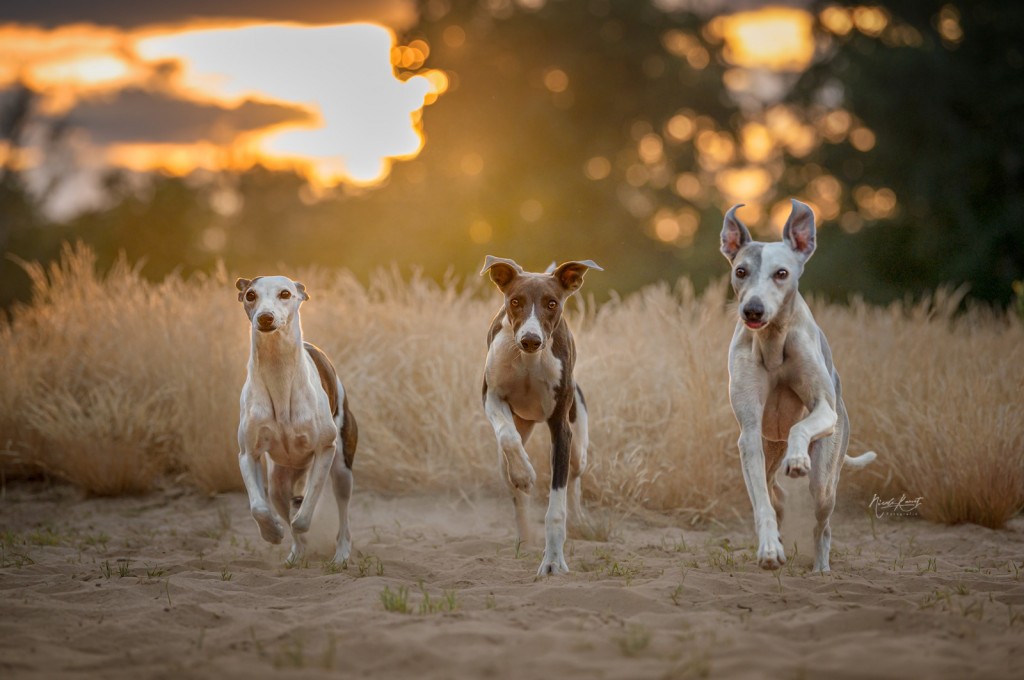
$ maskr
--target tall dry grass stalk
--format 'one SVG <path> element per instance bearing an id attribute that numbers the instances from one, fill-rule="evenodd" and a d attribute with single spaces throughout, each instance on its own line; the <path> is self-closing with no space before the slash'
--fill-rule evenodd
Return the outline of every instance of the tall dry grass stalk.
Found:
<path id="1" fill-rule="evenodd" d="M 237 466 L 238 399 L 248 353 L 248 326 L 227 273 L 151 284 L 123 261 L 100 277 L 89 249 L 68 247 L 59 264 L 26 266 L 34 287 L 33 301 L 0 327 L 0 447 L 95 494 L 142 491 L 162 472 L 181 472 L 209 492 L 242 488 Z M 866 471 L 847 474 L 840 492 L 866 502 L 873 493 L 924 496 L 920 511 L 931 520 L 999 526 L 1024 505 L 1024 328 L 1017 317 L 974 309 L 956 315 L 959 297 L 944 291 L 923 302 L 880 307 L 811 303 L 833 346 L 853 424 L 853 454 L 871 447 L 881 460 Z M 748 505 L 736 451 L 737 427 L 728 404 L 726 354 L 735 318 L 723 283 L 698 295 L 684 279 L 673 288 L 661 284 L 599 306 L 581 301 L 569 307 L 579 352 L 577 375 L 591 410 L 590 470 L 583 486 L 588 501 L 627 510 L 640 507 L 701 518 L 748 516 Z M 385 270 L 364 287 L 348 273 L 317 270 L 285 272 L 305 282 L 313 298 L 302 307 L 305 335 L 332 356 L 349 393 L 362 436 L 355 468 L 359 486 L 394 492 L 478 485 L 499 491 L 496 445 L 479 403 L 486 328 L 499 303 L 498 294 L 480 281 L 438 283 Z M 544 485 L 548 473 L 547 436 L 539 430 L 529 447 Z"/>

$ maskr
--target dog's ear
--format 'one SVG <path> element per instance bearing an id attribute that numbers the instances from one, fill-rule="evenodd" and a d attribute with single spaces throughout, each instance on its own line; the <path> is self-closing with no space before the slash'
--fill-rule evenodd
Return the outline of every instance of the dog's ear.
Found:
<path id="1" fill-rule="evenodd" d="M 512 260 L 486 255 L 484 266 L 479 275 L 489 272 L 489 277 L 503 293 L 507 287 L 515 278 L 524 273 L 522 267 Z"/>
<path id="2" fill-rule="evenodd" d="M 306 301 L 310 299 L 310 297 L 303 283 L 295 281 L 294 284 L 298 292 L 299 298 L 302 301 Z"/>
<path id="3" fill-rule="evenodd" d="M 814 214 L 809 206 L 795 199 L 791 199 L 792 205 L 791 213 L 783 229 L 783 240 L 805 261 L 811 257 L 816 247 L 816 231 Z"/>
<path id="4" fill-rule="evenodd" d="M 589 269 L 594 269 L 598 271 L 604 271 L 601 267 L 591 260 L 585 260 L 583 261 L 572 261 L 561 264 L 550 273 L 562 286 L 570 295 L 580 288 L 583 283 L 584 276 Z"/>
<path id="5" fill-rule="evenodd" d="M 723 221 L 720 250 L 731 263 L 735 258 L 740 249 L 752 240 L 749 231 L 736 215 L 736 211 L 745 204 L 736 204 L 726 214 Z"/>
<path id="6" fill-rule="evenodd" d="M 238 278 L 235 283 L 235 285 L 239 292 L 238 295 L 238 299 L 240 302 L 244 300 L 243 296 L 245 291 L 249 286 L 252 282 L 250 279 Z"/>

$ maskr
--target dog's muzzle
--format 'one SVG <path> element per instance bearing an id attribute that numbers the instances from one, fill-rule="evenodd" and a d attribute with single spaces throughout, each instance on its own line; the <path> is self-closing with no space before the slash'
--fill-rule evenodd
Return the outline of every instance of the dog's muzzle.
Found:
<path id="1" fill-rule="evenodd" d="M 519 342 L 519 345 L 522 350 L 527 353 L 535 353 L 542 347 L 543 343 L 541 337 L 532 333 L 525 333 Z"/>
<path id="2" fill-rule="evenodd" d="M 747 327 L 755 330 L 765 325 L 765 308 L 759 300 L 755 299 L 744 305 L 742 312 L 742 317 L 743 321 Z"/>
<path id="3" fill-rule="evenodd" d="M 276 330 L 274 315 L 267 313 L 261 313 L 256 318 L 256 326 L 259 331 L 264 332 L 268 332 Z"/>

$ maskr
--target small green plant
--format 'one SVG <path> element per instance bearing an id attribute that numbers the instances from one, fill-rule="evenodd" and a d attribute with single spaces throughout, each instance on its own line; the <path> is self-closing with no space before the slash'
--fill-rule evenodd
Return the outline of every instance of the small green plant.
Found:
<path id="1" fill-rule="evenodd" d="M 437 599 L 432 598 L 421 580 L 418 585 L 423 597 L 418 610 L 421 615 L 450 612 L 454 612 L 457 607 L 457 598 L 455 589 L 443 591 L 441 598 Z"/>
<path id="2" fill-rule="evenodd" d="M 679 606 L 679 599 L 683 592 L 683 585 L 679 584 L 672 591 L 669 596 L 675 606 Z"/>
<path id="3" fill-rule="evenodd" d="M 649 645 L 652 637 L 650 632 L 646 627 L 641 624 L 629 624 L 626 629 L 625 634 L 617 640 L 620 650 L 625 656 L 632 657 L 637 656 L 645 650 Z"/>
<path id="4" fill-rule="evenodd" d="M 221 571 L 221 580 L 226 582 L 232 580 L 233 574 L 229 571 L 228 571 L 227 567 L 223 567 Z"/>
<path id="5" fill-rule="evenodd" d="M 129 558 L 117 559 L 118 565 L 118 572 L 119 578 L 123 578 L 132 575 L 130 569 L 131 559 Z"/>
<path id="6" fill-rule="evenodd" d="M 152 566 L 147 565 L 146 572 L 147 578 L 152 579 L 157 579 L 165 574 L 165 570 Z"/>
<path id="7" fill-rule="evenodd" d="M 332 575 L 338 573 L 343 570 L 347 570 L 347 561 L 337 562 L 333 560 L 327 560 L 322 563 L 322 570 L 324 574 Z"/>
<path id="8" fill-rule="evenodd" d="M 89 546 L 99 546 L 105 550 L 106 546 L 110 539 L 108 535 L 101 531 L 98 535 L 89 535 L 84 538 L 84 543 Z"/>
<path id="9" fill-rule="evenodd" d="M 0 545 L 0 567 L 4 567 L 13 566 L 19 568 L 29 564 L 34 564 L 34 561 L 27 554 L 11 551 L 4 545 Z"/>
<path id="10" fill-rule="evenodd" d="M 383 576 L 385 571 L 384 564 L 378 557 L 371 555 L 362 555 L 357 564 L 358 573 L 359 577 L 367 577 L 372 571 L 378 576 Z"/>
<path id="11" fill-rule="evenodd" d="M 100 566 L 101 573 L 105 579 L 110 579 L 112 575 L 112 568 L 109 560 L 104 560 Z"/>
<path id="12" fill-rule="evenodd" d="M 229 508 L 225 505 L 222 505 L 217 508 L 219 525 L 222 531 L 225 532 L 229 531 L 232 527 L 232 521 Z"/>
<path id="13" fill-rule="evenodd" d="M 32 545 L 43 546 L 56 546 L 60 544 L 61 537 L 50 527 L 43 527 L 28 535 L 27 539 Z"/>
<path id="14" fill-rule="evenodd" d="M 404 586 L 399 586 L 396 591 L 392 591 L 389 586 L 385 586 L 384 590 L 381 592 L 380 596 L 384 609 L 389 612 L 401 613 L 405 614 L 411 612 L 408 602 L 408 588 Z"/>

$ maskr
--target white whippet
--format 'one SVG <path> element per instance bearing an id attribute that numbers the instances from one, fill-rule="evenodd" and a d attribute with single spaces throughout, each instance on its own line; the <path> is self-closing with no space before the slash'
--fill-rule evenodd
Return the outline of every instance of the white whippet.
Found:
<path id="1" fill-rule="evenodd" d="M 745 482 L 753 507 L 758 542 L 757 561 L 763 569 L 776 569 L 787 561 L 778 531 L 783 511 L 783 491 L 774 478 L 779 469 L 792 478 L 808 476 L 817 523 L 814 529 L 815 572 L 828 572 L 831 537 L 830 519 L 842 466 L 862 467 L 876 458 L 874 451 L 852 458 L 846 455 L 849 441 L 849 421 L 830 347 L 798 290 L 798 280 L 815 249 L 816 233 L 813 211 L 806 205 L 793 199 L 791 213 L 784 227 L 782 242 L 764 243 L 752 241 L 749 231 L 736 216 L 737 204 L 726 214 L 721 235 L 721 251 L 732 264 L 732 285 L 738 300 L 739 318 L 729 349 L 729 397 L 741 430 L 738 443 Z"/>
<path id="2" fill-rule="evenodd" d="M 504 295 L 504 305 L 491 322 L 483 384 L 484 407 L 497 439 L 500 472 L 512 491 L 519 541 L 529 541 L 528 509 L 529 493 L 537 477 L 524 447 L 536 423 L 546 422 L 552 439 L 552 467 L 551 488 L 545 523 L 545 549 L 538 575 L 568 573 L 563 550 L 566 535 L 567 485 L 571 488 L 571 505 L 575 522 L 581 518 L 580 477 L 586 467 L 588 441 L 587 410 L 583 395 L 573 376 L 576 352 L 573 337 L 562 315 L 564 302 L 579 288 L 588 269 L 602 270 L 591 260 L 564 263 L 543 274 L 526 272 L 512 260 L 487 256 L 481 275 L 486 272 Z"/>
<path id="3" fill-rule="evenodd" d="M 332 481 L 339 519 L 335 560 L 339 563 L 349 558 L 351 548 L 348 509 L 353 483 L 352 466 L 357 440 L 357 426 L 349 409 L 345 391 L 329 359 L 320 349 L 303 340 L 298 306 L 309 297 L 303 285 L 280 275 L 236 280 L 240 299 L 251 322 L 251 347 L 247 378 L 240 395 L 239 462 L 252 513 L 264 540 L 276 545 L 283 540 L 283 528 L 279 518 L 289 524 L 293 542 L 287 561 L 294 563 L 304 557 L 305 540 L 319 496 L 329 476 Z M 265 491 L 261 457 L 267 454 L 270 504 Z M 303 495 L 293 497 L 295 486 L 305 476 Z M 298 506 L 293 518 L 293 505 Z"/>

